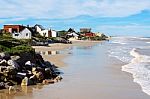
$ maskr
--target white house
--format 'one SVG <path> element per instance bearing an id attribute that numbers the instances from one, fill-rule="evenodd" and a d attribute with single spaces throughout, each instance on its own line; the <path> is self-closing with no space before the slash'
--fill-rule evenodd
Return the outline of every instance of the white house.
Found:
<path id="1" fill-rule="evenodd" d="M 44 28 L 44 27 L 40 25 L 36 24 L 35 26 L 36 32 L 38 32 L 41 36 L 48 37 L 57 37 L 57 32 L 53 30 L 49 29 L 51 30 L 45 29 Z"/>
<path id="2" fill-rule="evenodd" d="M 23 29 L 21 32 L 17 33 L 13 33 L 12 36 L 13 38 L 20 39 L 31 39 L 32 35 L 32 32 L 27 28 Z"/>
<path id="3" fill-rule="evenodd" d="M 75 31 L 74 29 L 70 28 L 68 31 L 67 35 L 69 38 L 69 40 L 77 40 L 79 36 Z"/>

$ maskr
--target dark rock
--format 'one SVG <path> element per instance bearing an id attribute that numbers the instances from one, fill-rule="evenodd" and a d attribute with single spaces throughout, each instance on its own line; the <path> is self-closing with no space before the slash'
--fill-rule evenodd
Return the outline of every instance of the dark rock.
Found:
<path id="1" fill-rule="evenodd" d="M 0 55 L 2 59 L 9 60 L 10 58 L 10 54 L 8 53 L 3 52 L 1 53 L 0 54 Z"/>
<path id="2" fill-rule="evenodd" d="M 4 82 L 0 82 L 0 89 L 6 89 L 5 84 Z"/>

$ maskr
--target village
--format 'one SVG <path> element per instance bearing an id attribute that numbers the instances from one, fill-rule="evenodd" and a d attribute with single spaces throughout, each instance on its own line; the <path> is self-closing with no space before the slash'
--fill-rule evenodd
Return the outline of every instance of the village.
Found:
<path id="1" fill-rule="evenodd" d="M 20 25 L 5 25 L 4 24 L 3 29 L 0 30 L 0 34 L 2 35 L 5 34 L 9 34 L 13 37 L 11 38 L 18 39 L 32 39 L 32 45 L 48 45 L 48 43 L 59 43 L 57 42 L 64 43 L 71 43 L 72 40 L 106 40 L 107 36 L 106 36 L 102 33 L 93 33 L 91 28 L 80 28 L 80 32 L 76 32 L 73 28 L 69 28 L 68 30 L 57 31 L 52 29 L 47 29 L 42 26 L 42 25 L 37 24 L 33 26 L 26 25 L 28 26 Z"/>

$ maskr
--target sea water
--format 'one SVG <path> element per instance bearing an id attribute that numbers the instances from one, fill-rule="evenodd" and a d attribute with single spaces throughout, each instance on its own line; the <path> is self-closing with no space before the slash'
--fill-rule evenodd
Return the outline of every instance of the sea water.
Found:
<path id="1" fill-rule="evenodd" d="M 127 63 L 125 64 L 127 65 L 122 66 L 122 71 L 128 72 L 132 74 L 133 76 L 133 81 L 137 83 L 141 86 L 142 90 L 149 95 L 150 95 L 150 38 L 142 37 L 144 38 L 134 37 L 113 37 L 109 44 L 110 46 L 108 47 L 110 47 L 108 51 L 109 51 L 109 56 L 111 57 L 115 57 L 123 62 Z"/>

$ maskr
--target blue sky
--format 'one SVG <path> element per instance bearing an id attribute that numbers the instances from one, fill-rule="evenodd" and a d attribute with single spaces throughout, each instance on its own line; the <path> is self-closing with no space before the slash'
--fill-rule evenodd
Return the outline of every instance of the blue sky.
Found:
<path id="1" fill-rule="evenodd" d="M 28 24 L 32 26 L 36 24 L 40 24 L 46 27 L 47 28 L 51 28 L 57 30 L 62 30 L 70 28 L 70 27 L 75 29 L 77 32 L 82 27 L 91 27 L 94 33 L 95 32 L 102 32 L 107 34 L 108 35 L 125 35 L 130 36 L 128 35 L 137 36 L 150 36 L 150 0 L 69 0 L 71 1 L 65 0 L 35 0 L 37 1 L 31 0 L 0 0 L 1 1 L 0 12 L 0 27 L 2 28 L 4 23 L 5 24 L 21 24 L 28 25 Z"/>

